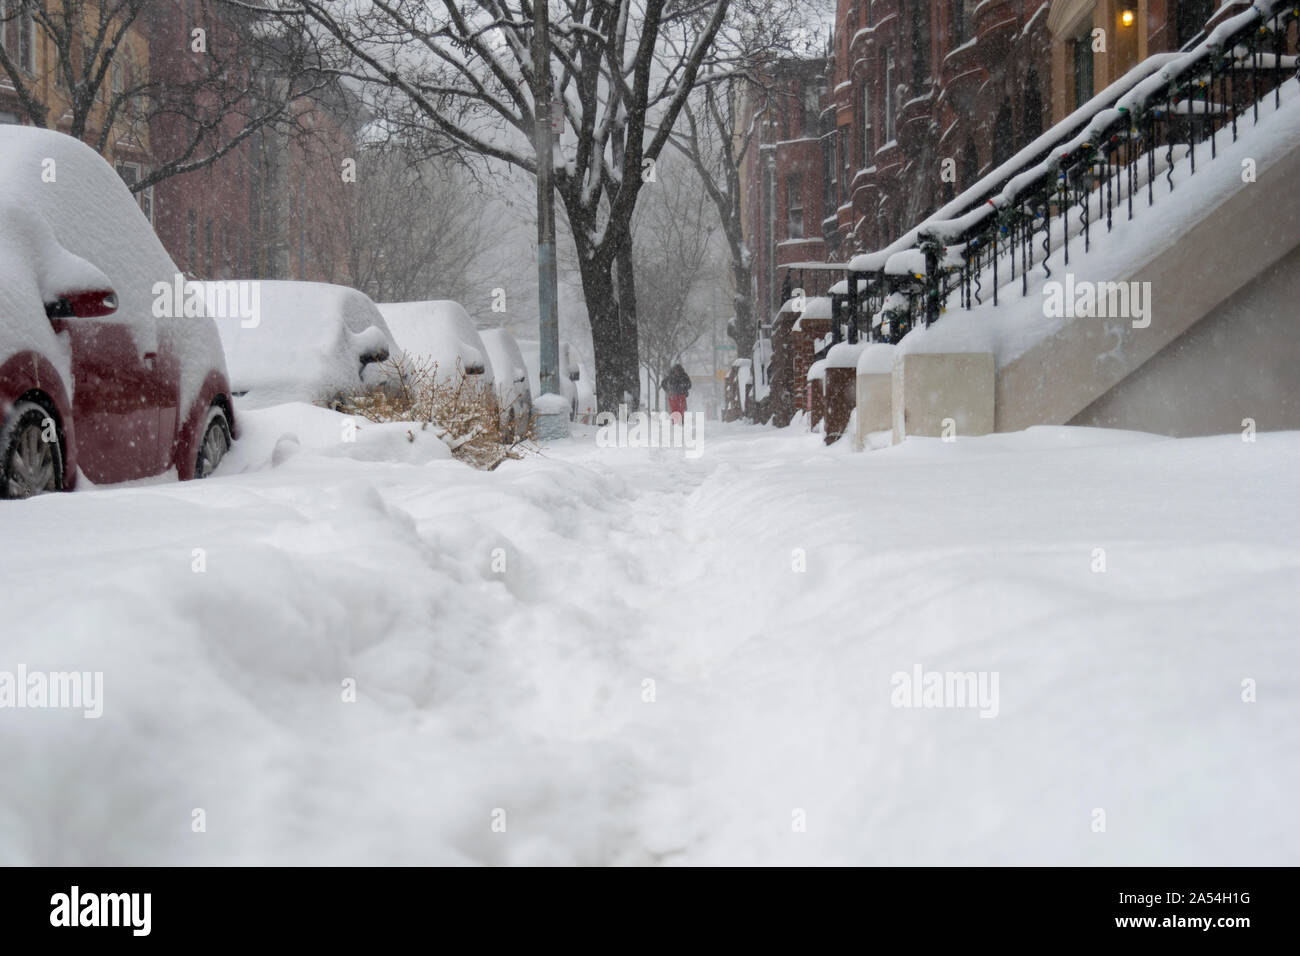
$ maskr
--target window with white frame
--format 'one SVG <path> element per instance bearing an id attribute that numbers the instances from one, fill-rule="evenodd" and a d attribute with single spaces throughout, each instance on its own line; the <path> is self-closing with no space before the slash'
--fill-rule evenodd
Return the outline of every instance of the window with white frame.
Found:
<path id="1" fill-rule="evenodd" d="M 868 81 L 864 81 L 862 89 L 861 118 L 863 161 L 862 166 L 870 166 L 875 147 L 873 121 L 871 107 L 870 85 Z"/>
<path id="2" fill-rule="evenodd" d="M 802 93 L 802 112 L 800 136 L 807 138 L 816 135 L 820 110 L 820 92 L 816 84 L 810 81 L 805 83 Z"/>
<path id="3" fill-rule="evenodd" d="M 887 56 L 885 74 L 885 83 L 884 90 L 885 104 L 884 133 L 886 142 L 891 142 L 896 138 L 895 119 L 895 103 L 896 99 L 895 84 L 895 66 L 893 53 L 891 50 Z"/>
<path id="4" fill-rule="evenodd" d="M 802 191 L 803 181 L 801 175 L 791 175 L 786 178 L 786 198 L 787 226 L 786 235 L 788 239 L 804 238 L 804 208 Z"/>
<path id="5" fill-rule="evenodd" d="M 34 22 L 31 14 L 20 0 L 0 0 L 0 43 L 9 59 L 21 70 L 28 73 L 35 73 L 35 63 Z"/>
<path id="6" fill-rule="evenodd" d="M 116 171 L 128 187 L 132 187 L 143 178 L 143 168 L 140 163 L 128 162 L 120 162 L 115 164 Z M 153 186 L 148 186 L 134 194 L 137 202 L 149 221 L 153 223 Z"/>

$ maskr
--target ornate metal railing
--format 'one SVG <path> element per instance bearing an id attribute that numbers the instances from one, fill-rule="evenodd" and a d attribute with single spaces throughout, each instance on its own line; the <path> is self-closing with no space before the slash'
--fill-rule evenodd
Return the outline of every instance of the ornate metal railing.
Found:
<path id="1" fill-rule="evenodd" d="M 1046 148 L 1027 151 L 948 205 L 888 249 L 856 258 L 849 268 L 845 294 L 835 297 L 833 340 L 898 341 L 916 326 L 934 323 L 954 297 L 963 309 L 998 300 L 1007 285 L 1018 279 L 1022 295 L 1028 295 L 1030 273 L 1037 268 L 1050 278 L 1049 257 L 1058 250 L 1067 266 L 1073 245 L 1087 252 L 1121 221 L 1131 220 L 1161 195 L 1174 191 L 1174 165 L 1186 158 L 1190 175 L 1219 153 L 1219 133 L 1230 128 L 1233 143 L 1243 123 L 1259 124 L 1262 104 L 1270 98 L 1280 107 L 1283 83 L 1300 77 L 1296 52 L 1300 0 L 1256 0 L 1253 6 L 1224 20 L 1188 51 L 1153 59 L 1145 76 L 1140 69 L 1093 100 L 1096 110 L 1082 118 L 1076 113 L 1045 135 Z"/>

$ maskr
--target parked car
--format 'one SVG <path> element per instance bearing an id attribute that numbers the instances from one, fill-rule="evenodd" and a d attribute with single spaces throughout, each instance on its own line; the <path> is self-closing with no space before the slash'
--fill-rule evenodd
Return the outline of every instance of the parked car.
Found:
<path id="1" fill-rule="evenodd" d="M 242 283 L 204 283 L 211 313 L 215 315 L 230 372 L 231 386 L 243 405 L 252 408 L 292 402 L 328 403 L 362 387 L 382 385 L 385 379 L 383 363 L 398 350 L 392 333 L 378 307 L 362 292 L 345 286 L 314 282 L 253 280 L 240 308 L 214 307 L 218 301 L 229 302 L 243 294 Z M 250 303 L 256 303 L 256 315 L 243 314 Z M 216 298 L 228 286 L 227 295 Z"/>
<path id="2" fill-rule="evenodd" d="M 402 303 L 384 303 L 379 306 L 388 321 L 403 355 L 411 361 L 432 371 L 438 384 L 456 386 L 470 400 L 481 398 L 493 408 L 492 416 L 499 416 L 493 366 L 487 349 L 469 314 L 459 303 L 449 300 L 428 300 Z"/>
<path id="3" fill-rule="evenodd" d="M 528 370 L 518 343 L 509 331 L 502 329 L 489 329 L 481 332 L 480 336 L 492 365 L 498 401 L 501 412 L 501 432 L 503 441 L 510 443 L 527 436 L 532 416 L 532 394 L 528 378 Z"/>
<path id="4" fill-rule="evenodd" d="M 174 283 L 179 273 L 130 191 L 107 162 L 80 141 L 48 129 L 0 125 L 0 497 L 17 498 L 75 487 L 79 474 L 98 485 L 175 471 L 180 480 L 211 475 L 238 432 L 221 346 L 214 323 L 203 314 L 185 316 L 158 307 L 157 286 Z"/>

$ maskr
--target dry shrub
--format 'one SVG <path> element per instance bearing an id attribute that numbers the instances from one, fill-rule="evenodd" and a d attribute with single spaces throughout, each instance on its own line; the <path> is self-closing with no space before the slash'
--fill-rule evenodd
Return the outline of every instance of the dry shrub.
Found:
<path id="1" fill-rule="evenodd" d="M 380 385 L 364 387 L 353 394 L 340 396 L 332 405 L 337 410 L 376 422 L 417 422 L 440 429 L 442 438 L 450 447 L 455 457 L 480 469 L 491 470 L 508 458 L 521 458 L 523 448 L 533 435 L 530 423 L 527 435 L 508 444 L 502 444 L 499 406 L 492 387 L 483 385 L 464 374 L 459 359 L 455 375 L 439 377 L 437 363 L 424 358 L 399 355 L 382 362 L 379 368 L 385 381 Z"/>

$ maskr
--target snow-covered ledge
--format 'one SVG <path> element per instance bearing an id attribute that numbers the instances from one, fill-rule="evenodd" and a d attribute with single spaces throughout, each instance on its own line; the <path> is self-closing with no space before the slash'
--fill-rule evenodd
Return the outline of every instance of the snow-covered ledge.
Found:
<path id="1" fill-rule="evenodd" d="M 945 352 L 927 353 L 919 350 L 897 355 L 892 366 L 891 384 L 892 390 L 893 443 L 897 444 L 909 435 L 929 437 L 950 437 L 984 435 L 994 431 L 995 362 L 993 354 L 986 352 Z"/>
<path id="2" fill-rule="evenodd" d="M 855 448 L 860 451 L 866 447 L 868 435 L 874 432 L 889 431 L 892 427 L 892 367 L 895 355 L 895 345 L 879 343 L 870 346 L 864 350 L 859 358 L 856 371 L 856 423 Z"/>
<path id="3" fill-rule="evenodd" d="M 569 425 L 571 408 L 568 398 L 551 393 L 539 396 L 534 402 L 534 411 L 536 418 L 536 437 L 538 441 L 546 441 L 562 439 L 569 437 Z"/>

